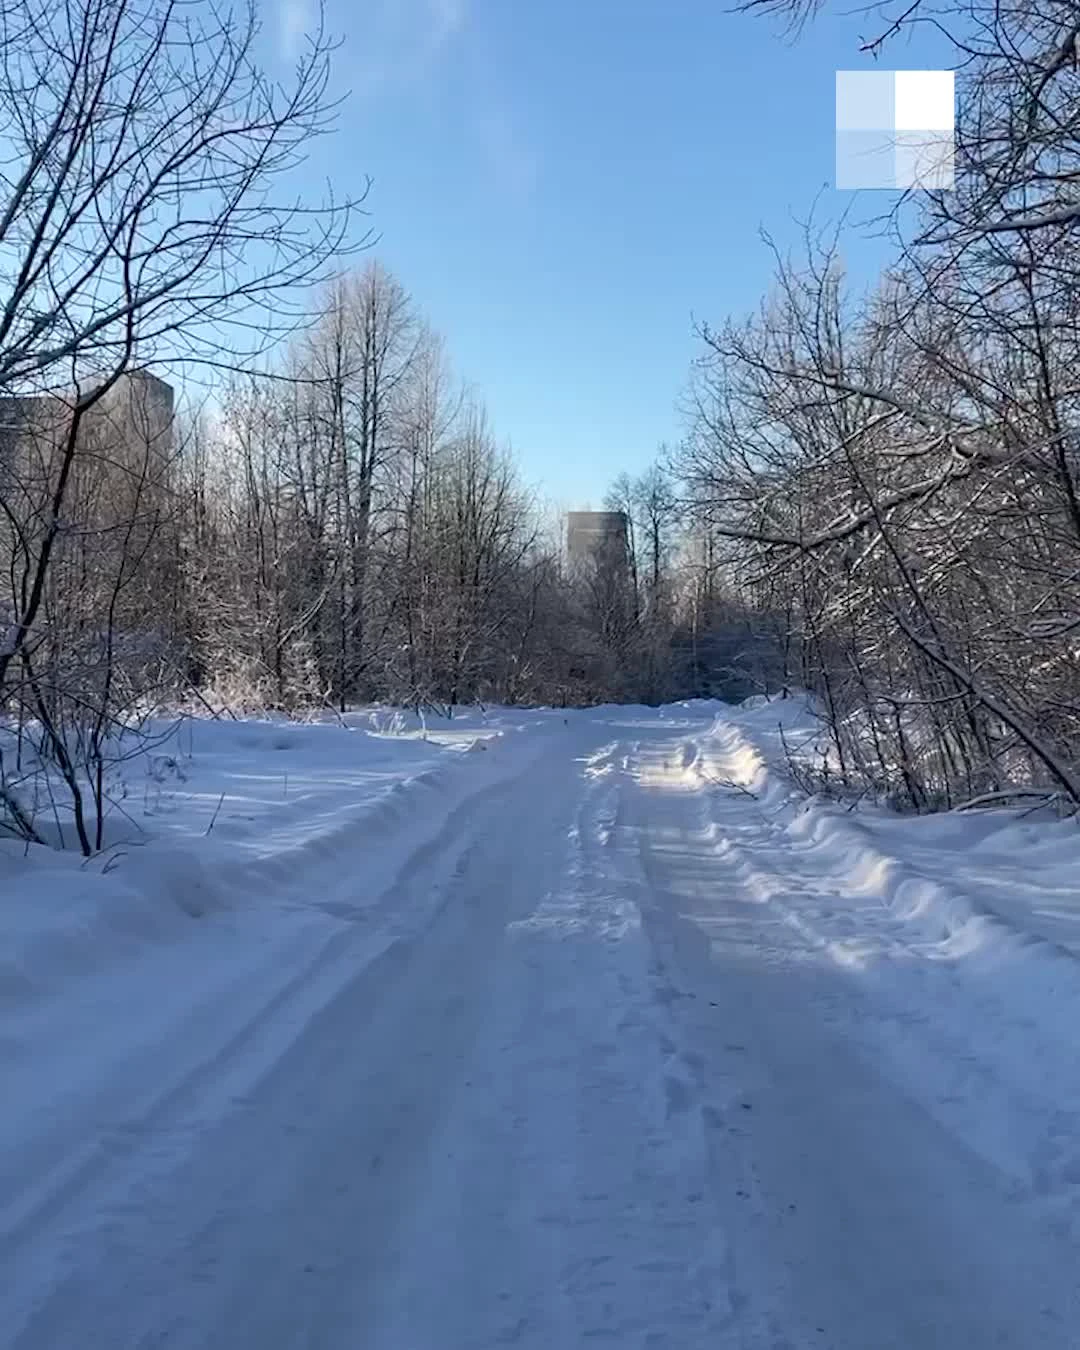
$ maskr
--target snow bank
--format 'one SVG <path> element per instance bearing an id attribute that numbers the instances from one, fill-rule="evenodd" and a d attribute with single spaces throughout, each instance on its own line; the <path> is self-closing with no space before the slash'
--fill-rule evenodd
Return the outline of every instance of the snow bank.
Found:
<path id="1" fill-rule="evenodd" d="M 570 733 L 562 718 L 496 711 L 422 725 L 386 719 L 381 711 L 305 724 L 268 720 L 186 722 L 171 743 L 125 763 L 109 848 L 93 859 L 9 840 L 0 844 L 0 1006 L 4 1015 L 0 1067 L 8 1108 L 0 1118 L 0 1190 L 6 1239 L 11 1241 L 124 1141 L 123 1131 L 147 1132 L 177 1099 L 200 1092 L 224 1053 L 241 1066 L 229 1079 L 231 1092 L 249 1075 L 252 1083 L 360 970 L 390 958 L 403 938 L 424 925 L 440 898 L 428 888 L 399 885 L 417 856 L 453 834 L 456 813 L 528 772 L 547 745 Z"/>
<path id="2" fill-rule="evenodd" d="M 1035 940 L 1044 940 L 1050 956 L 1080 952 L 1080 890 L 1071 880 L 1080 873 L 1080 828 L 1068 821 L 1030 823 L 1018 811 L 990 810 L 917 817 L 896 815 L 881 807 L 810 797 L 792 783 L 784 760 L 820 743 L 820 726 L 804 701 L 756 698 L 718 718 L 703 743 L 699 769 L 706 780 L 751 793 L 769 813 L 775 825 L 819 875 L 830 875 L 852 896 L 875 896 L 923 942 L 952 943 L 957 950 L 986 952 L 988 946 L 1029 948 Z M 1051 910 L 1044 902 L 1048 889 L 1058 897 Z"/>
<path id="3" fill-rule="evenodd" d="M 6 897 L 0 927 L 0 999 L 7 1007 L 58 991 L 74 978 L 104 976 L 156 945 L 185 940 L 200 925 L 250 908 L 268 921 L 299 909 L 325 921 L 327 938 L 343 922 L 355 919 L 387 892 L 410 854 L 438 831 L 459 802 L 522 770 L 543 743 L 544 716 L 496 711 L 426 721 L 373 708 L 308 724 L 267 718 L 236 721 L 186 720 L 169 740 L 129 759 L 113 787 L 107 849 L 94 859 L 12 840 L 0 841 L 0 877 Z M 153 738 L 169 728 L 151 727 Z"/>
<path id="4" fill-rule="evenodd" d="M 985 811 L 921 817 L 898 816 L 878 807 L 845 805 L 802 794 L 787 774 L 783 744 L 812 742 L 818 723 L 796 700 L 775 700 L 729 710 L 705 734 L 694 770 L 713 795 L 714 846 L 730 861 L 749 895 L 773 906 L 824 958 L 866 992 L 863 1034 L 876 1063 L 885 1059 L 907 1089 L 972 1149 L 1062 1210 L 1077 1208 L 1073 1187 L 1080 1179 L 1080 1131 L 1060 1129 L 1065 1116 L 1080 1122 L 1080 1085 L 1075 1076 L 1075 1028 L 1080 1021 L 1080 832 L 1074 822 L 1032 822 L 1016 811 Z M 733 817 L 734 800 L 747 794 L 747 811 Z"/>

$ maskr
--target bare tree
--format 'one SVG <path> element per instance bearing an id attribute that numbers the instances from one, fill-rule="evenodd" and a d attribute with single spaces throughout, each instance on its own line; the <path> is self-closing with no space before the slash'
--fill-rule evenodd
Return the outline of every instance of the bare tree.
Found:
<path id="1" fill-rule="evenodd" d="M 269 80 L 254 60 L 255 10 L 184 9 L 166 0 L 23 0 L 0 7 L 0 112 L 6 131 L 0 177 L 0 262 L 5 298 L 0 310 L 0 457 L 9 490 L 3 493 L 6 632 L 0 647 L 0 690 L 9 705 L 30 689 L 37 716 L 46 717 L 54 674 L 41 666 L 46 651 L 60 651 L 54 572 L 80 530 L 103 530 L 122 552 L 122 567 L 112 569 L 103 661 L 106 673 L 89 716 L 96 727 L 110 721 L 119 596 L 128 595 L 160 529 L 163 479 L 151 456 L 110 481 L 127 481 L 126 518 L 103 524 L 93 518 L 92 462 L 121 464 L 132 442 L 129 427 L 104 430 L 98 413 L 131 370 L 238 367 L 276 343 L 309 313 L 305 295 L 348 242 L 352 203 L 319 205 L 279 202 L 279 187 L 314 138 L 332 129 L 333 109 L 326 98 L 330 43 L 315 33 L 285 88 Z M 55 725 L 46 742 L 73 790 L 80 774 L 67 733 Z M 70 631 L 62 648 L 66 662 L 75 659 Z"/>

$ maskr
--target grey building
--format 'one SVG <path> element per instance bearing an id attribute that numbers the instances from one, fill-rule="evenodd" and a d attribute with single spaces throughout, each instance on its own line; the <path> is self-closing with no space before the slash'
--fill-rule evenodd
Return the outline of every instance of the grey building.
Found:
<path id="1" fill-rule="evenodd" d="M 94 410 L 98 416 L 105 419 L 125 436 L 140 444 L 155 446 L 172 439 L 174 408 L 174 391 L 170 385 L 148 371 L 134 370 L 123 375 L 104 396 Z"/>
<path id="2" fill-rule="evenodd" d="M 621 511 L 580 511 L 567 514 L 567 555 L 571 567 L 596 559 L 629 570 L 629 526 L 626 514 Z"/>
<path id="3" fill-rule="evenodd" d="M 98 441 L 108 442 L 114 457 L 118 447 L 126 447 L 129 457 L 149 454 L 164 461 L 170 454 L 173 440 L 174 391 L 170 385 L 147 371 L 135 370 L 125 374 L 89 409 L 80 431 L 80 446 L 90 450 Z M 52 455 L 65 441 L 71 425 L 71 400 L 59 394 L 0 396 L 0 487 L 6 484 L 21 461 L 24 468 L 47 465 Z M 126 456 L 121 452 L 117 458 L 121 463 Z"/>

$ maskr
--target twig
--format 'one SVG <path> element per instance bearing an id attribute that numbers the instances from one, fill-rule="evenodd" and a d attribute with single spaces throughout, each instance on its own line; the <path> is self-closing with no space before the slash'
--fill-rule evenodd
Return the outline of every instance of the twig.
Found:
<path id="1" fill-rule="evenodd" d="M 205 837 L 209 836 L 216 822 L 217 817 L 223 803 L 226 794 L 223 790 L 204 836 Z"/>
<path id="2" fill-rule="evenodd" d="M 718 778 L 701 772 L 700 776 L 707 784 L 739 792 L 754 800 L 758 800 L 758 794 L 751 790 L 747 786 L 732 779 Z"/>
<path id="3" fill-rule="evenodd" d="M 988 805 L 1001 804 L 1023 798 L 1034 798 L 1038 799 L 1033 809 L 1038 809 L 1038 805 L 1043 804 L 1047 805 L 1058 802 L 1064 795 L 1059 791 L 1047 788 L 1030 788 L 1018 786 L 1010 789 L 1004 789 L 983 794 L 959 804 L 952 808 L 955 813 Z"/>
<path id="4" fill-rule="evenodd" d="M 116 810 L 122 815 L 142 833 L 146 832 L 136 819 L 132 816 L 111 796 L 105 792 L 104 799 L 112 808 Z"/>

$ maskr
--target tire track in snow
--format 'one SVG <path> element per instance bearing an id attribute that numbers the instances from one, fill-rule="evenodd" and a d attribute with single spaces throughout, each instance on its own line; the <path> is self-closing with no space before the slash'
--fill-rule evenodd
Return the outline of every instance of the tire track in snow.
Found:
<path id="1" fill-rule="evenodd" d="M 508 801 L 518 810 L 526 798 L 514 784 L 559 766 L 578 739 L 557 734 L 546 754 L 517 761 L 510 775 L 457 803 L 432 838 L 424 838 L 399 870 L 396 886 L 371 913 L 382 918 L 381 924 L 344 924 L 301 966 L 270 985 L 267 996 L 240 1005 L 240 1018 L 226 997 L 217 1015 L 224 1019 L 210 1040 L 203 1031 L 194 1040 L 210 1051 L 194 1057 L 181 1045 L 182 1073 L 170 1072 L 170 1045 L 160 1046 L 161 1072 L 149 1078 L 133 1074 L 138 1096 L 122 1096 L 124 1081 L 112 1086 L 116 1098 L 103 1097 L 100 1113 L 81 1112 L 72 1122 L 101 1122 L 95 1138 L 74 1137 L 57 1121 L 55 1136 L 29 1137 L 24 1194 L 7 1194 L 0 1240 L 8 1291 L 3 1302 L 10 1344 L 21 1344 L 17 1328 L 26 1326 L 30 1346 L 59 1343 L 31 1329 L 73 1316 L 76 1325 L 83 1301 L 93 1306 L 110 1285 L 108 1270 L 95 1248 L 113 1252 L 118 1270 L 129 1264 L 144 1271 L 161 1234 L 141 1220 L 139 1204 L 150 1214 L 177 1209 L 184 1218 L 163 1220 L 165 1231 L 182 1232 L 185 1219 L 197 1230 L 206 1222 L 176 1192 L 176 1178 L 208 1166 L 207 1152 L 222 1135 L 239 1138 L 251 1127 L 253 1106 L 294 1060 L 300 1047 L 328 1031 L 350 1006 L 358 1014 L 395 987 L 428 925 L 436 925 L 451 900 L 460 894 L 461 876 L 485 823 Z M 237 1189 L 227 1174 L 200 1192 L 205 1201 Z M 129 1223 L 144 1234 L 146 1253 L 126 1234 Z M 259 1193 L 247 1166 L 235 1169 Z M 213 1022 L 215 1008 L 208 1008 L 194 1020 Z M 110 1342 L 102 1330 L 100 1345 L 127 1344 L 123 1337 Z M 48 1146 L 48 1167 L 34 1155 Z M 136 1304 L 127 1315 L 137 1320 L 145 1311 Z M 180 1038 L 190 1029 L 186 1023 L 172 1029 Z M 151 1287 L 157 1277 L 150 1271 L 143 1276 Z M 124 1326 L 122 1309 L 112 1312 Z"/>
<path id="2" fill-rule="evenodd" d="M 898 900 L 906 888 L 932 892 L 938 904 L 948 902 L 944 884 L 923 875 L 906 860 L 891 858 L 859 822 L 827 817 L 814 829 L 794 833 L 782 822 L 792 815 L 739 790 L 740 781 L 764 776 L 747 770 L 764 764 L 756 747 L 733 725 L 720 723 L 708 739 L 716 749 L 703 752 L 699 763 L 729 775 L 734 786 L 700 793 L 699 826 L 742 888 L 788 924 L 791 952 L 813 953 L 835 972 L 834 1014 L 859 1031 L 853 1039 L 871 1061 L 888 1068 L 902 1088 L 936 1117 L 959 1141 L 997 1169 L 1015 1199 L 1038 1199 L 1057 1229 L 1080 1236 L 1080 1112 L 1061 1091 L 1072 1075 L 1075 1052 L 1057 1017 L 1041 1022 L 1010 1001 L 1041 973 L 1028 964 L 1019 979 L 999 979 L 993 959 L 971 970 L 965 942 L 942 937 L 940 923 L 920 924 L 916 902 Z M 1038 939 L 1015 938 L 1014 950 L 1025 947 L 1029 962 L 1043 954 L 1046 980 L 1080 991 L 1080 973 L 1073 958 Z M 970 918 L 972 903 L 957 895 L 950 904 L 962 918 Z M 1061 999 L 1061 1019 L 1071 1020 L 1068 992 Z"/>
<path id="3" fill-rule="evenodd" d="M 685 1104 L 664 1080 L 666 1056 L 637 910 L 607 866 L 621 806 L 624 745 L 595 756 L 602 729 L 586 728 L 553 751 L 519 787 L 474 802 L 402 875 L 400 898 L 410 908 L 384 961 L 345 980 L 317 1010 L 281 1035 L 267 1066 L 224 1113 L 210 1108 L 215 1093 L 237 1088 L 236 1065 L 229 1056 L 192 1090 L 191 1115 L 166 1113 L 155 1136 L 141 1136 L 115 1167 L 98 1171 L 16 1251 L 6 1329 L 15 1350 L 78 1343 L 88 1350 L 167 1343 L 179 1350 L 362 1344 L 375 1350 L 604 1344 L 712 1350 L 717 1274 L 700 1217 L 703 1152 L 687 1148 L 677 1129 Z"/>
<path id="4" fill-rule="evenodd" d="M 703 1114 L 712 1132 L 711 1176 L 742 1214 L 732 1222 L 737 1297 L 743 1300 L 741 1331 L 765 1345 L 828 1345 L 831 1350 L 882 1350 L 970 1345 L 1071 1347 L 1078 1311 L 1074 1247 L 1052 1231 L 962 1136 L 937 1119 L 881 1057 L 880 1028 L 903 1011 L 924 1019 L 935 1007 L 918 1002 L 931 991 L 909 985 L 914 1006 L 895 1008 L 876 986 L 833 960 L 803 911 L 827 896 L 800 867 L 799 856 L 749 794 L 706 783 L 659 737 L 643 749 L 637 770 L 632 832 L 646 878 L 644 913 L 683 1042 L 700 1054 L 703 1064 Z"/>
<path id="5" fill-rule="evenodd" d="M 624 773 L 633 749 L 616 740 L 583 757 L 576 806 L 563 844 L 557 880 L 509 925 L 492 992 L 490 1031 L 478 1041 L 466 1073 L 479 1094 L 460 1096 L 432 1153 L 423 1189 L 428 1198 L 406 1229 L 408 1260 L 368 1343 L 376 1347 L 516 1345 L 532 1350 L 600 1344 L 712 1350 L 730 1320 L 722 1258 L 704 1187 L 705 1152 L 700 1137 L 686 1127 L 688 1101 L 673 1086 L 674 1045 L 665 1034 L 663 1008 L 654 1001 L 639 911 L 613 854 L 625 796 Z M 428 1292 L 433 1273 L 453 1268 L 442 1281 L 454 1294 L 434 1300 Z M 484 1222 L 461 1232 L 454 1216 L 478 1211 Z"/>

